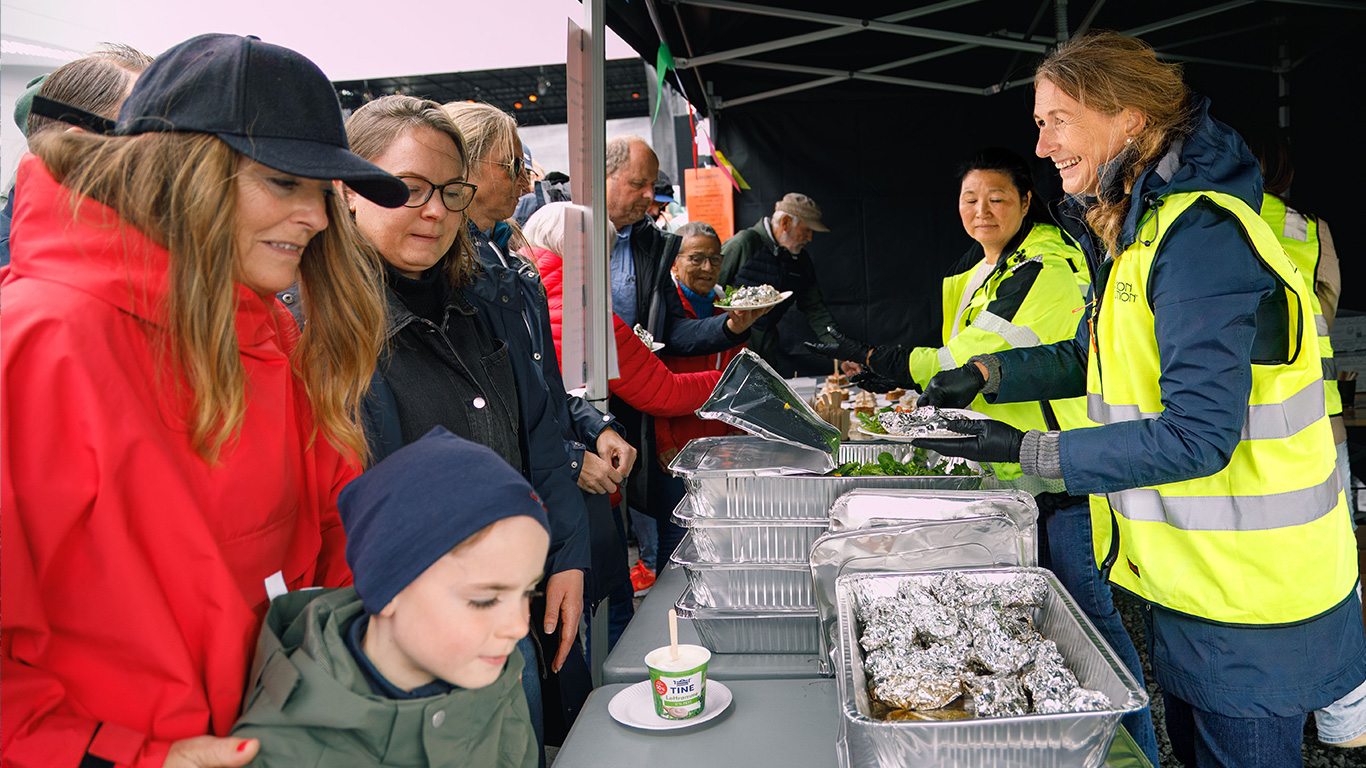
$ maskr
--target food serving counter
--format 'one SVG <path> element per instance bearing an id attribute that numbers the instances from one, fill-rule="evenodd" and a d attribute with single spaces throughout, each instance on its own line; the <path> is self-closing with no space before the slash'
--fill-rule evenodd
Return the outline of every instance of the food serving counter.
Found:
<path id="1" fill-rule="evenodd" d="M 601 686 L 591 694 L 553 763 L 554 768 L 638 768 L 644 764 L 656 768 L 694 768 L 698 766 L 745 766 L 749 768 L 834 768 L 837 764 L 835 745 L 839 720 L 836 683 L 830 678 L 729 680 L 726 684 L 735 698 L 726 712 L 707 722 L 672 731 L 646 731 L 626 727 L 614 721 L 608 711 L 610 699 L 629 685 L 615 684 Z M 1121 728 L 1111 747 L 1104 765 L 1110 768 L 1151 768 L 1133 741 Z"/>

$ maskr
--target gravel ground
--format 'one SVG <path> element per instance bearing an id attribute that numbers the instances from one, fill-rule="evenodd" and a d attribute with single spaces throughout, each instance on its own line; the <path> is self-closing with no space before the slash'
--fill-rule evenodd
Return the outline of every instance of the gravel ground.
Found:
<path id="1" fill-rule="evenodd" d="M 1115 602 L 1127 629 L 1135 642 L 1142 662 L 1154 719 L 1161 763 L 1160 768 L 1181 768 L 1181 764 L 1174 758 L 1165 729 L 1163 700 L 1160 691 L 1152 681 L 1153 677 L 1147 652 L 1146 635 L 1140 607 L 1137 601 L 1125 594 L 1115 591 Z M 1366 766 L 1366 748 L 1344 749 L 1327 746 L 1318 740 L 1312 714 L 1306 723 L 1302 754 L 1306 768 L 1349 768 L 1355 766 Z"/>

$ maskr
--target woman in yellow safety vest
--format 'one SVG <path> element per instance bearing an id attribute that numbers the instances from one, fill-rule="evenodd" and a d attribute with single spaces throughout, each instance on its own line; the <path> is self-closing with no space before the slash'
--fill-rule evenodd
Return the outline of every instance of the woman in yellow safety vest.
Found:
<path id="1" fill-rule="evenodd" d="M 988 461 L 1019 461 L 1025 474 L 1063 480 L 1069 493 L 1089 493 L 1095 558 L 1111 583 L 1142 600 L 1154 675 L 1165 694 L 1167 729 L 1177 758 L 1187 765 L 1298 766 L 1306 712 L 1326 706 L 1366 682 L 1366 649 L 1350 528 L 1326 410 L 1314 321 L 1303 283 L 1259 213 L 1262 184 L 1256 160 L 1236 133 L 1207 114 L 1208 100 L 1187 91 L 1178 65 L 1160 62 L 1148 44 L 1112 32 L 1075 37 L 1042 62 L 1035 78 L 1036 154 L 1053 160 L 1067 194 L 1054 216 L 1081 244 L 1092 270 L 1093 300 L 1074 340 L 983 355 L 933 378 L 921 401 L 959 407 L 982 393 L 990 403 L 1084 395 L 1093 428 L 1023 432 L 999 421 L 954 422 L 970 439 L 916 441 L 931 450 Z"/>
<path id="2" fill-rule="evenodd" d="M 1082 253 L 1053 225 L 1037 219 L 1044 205 L 1036 199 L 1030 165 L 1016 153 L 999 147 L 981 150 L 959 168 L 958 210 L 963 228 L 975 243 L 944 279 L 942 289 L 942 347 L 871 346 L 829 329 L 837 343 L 807 343 L 812 349 L 838 359 L 861 362 L 865 369 L 850 381 L 872 391 L 887 391 L 896 386 L 924 388 L 939 371 L 965 363 L 971 356 L 1072 339 L 1089 286 L 1089 273 Z M 1018 463 L 998 462 L 992 468 L 1001 483 L 1035 494 L 1040 514 L 1040 564 L 1052 570 L 1141 685 L 1143 678 L 1140 658 L 1091 555 L 1090 515 L 1085 497 L 1067 494 L 1062 481 L 1022 475 Z M 1084 397 L 991 405 L 978 395 L 971 408 L 1022 430 L 1060 430 L 1087 426 Z M 1123 724 L 1152 763 L 1158 762 L 1157 745 L 1150 712 L 1146 709 L 1126 716 Z"/>

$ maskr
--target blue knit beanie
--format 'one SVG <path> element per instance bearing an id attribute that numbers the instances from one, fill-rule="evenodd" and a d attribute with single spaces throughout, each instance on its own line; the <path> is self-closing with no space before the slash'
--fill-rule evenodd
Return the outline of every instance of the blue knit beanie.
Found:
<path id="1" fill-rule="evenodd" d="M 530 516 L 550 531 L 546 511 L 526 480 L 490 448 L 455 436 L 439 425 L 420 439 L 401 448 L 348 484 L 339 495 L 338 507 L 347 536 L 346 559 L 353 573 L 355 585 L 367 614 L 378 614 L 395 596 L 437 560 L 479 530 L 502 519 L 522 515 Z"/>

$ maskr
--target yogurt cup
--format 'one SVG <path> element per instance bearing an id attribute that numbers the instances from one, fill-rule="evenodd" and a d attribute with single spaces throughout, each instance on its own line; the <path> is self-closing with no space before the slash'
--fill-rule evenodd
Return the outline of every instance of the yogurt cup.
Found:
<path id="1" fill-rule="evenodd" d="M 670 646 L 659 647 L 647 654 L 644 659 L 649 672 L 655 713 L 662 718 L 674 720 L 689 719 L 702 713 L 705 705 L 706 681 L 706 672 L 711 653 L 704 647 L 697 645 L 679 644 L 677 659 L 670 659 Z"/>

